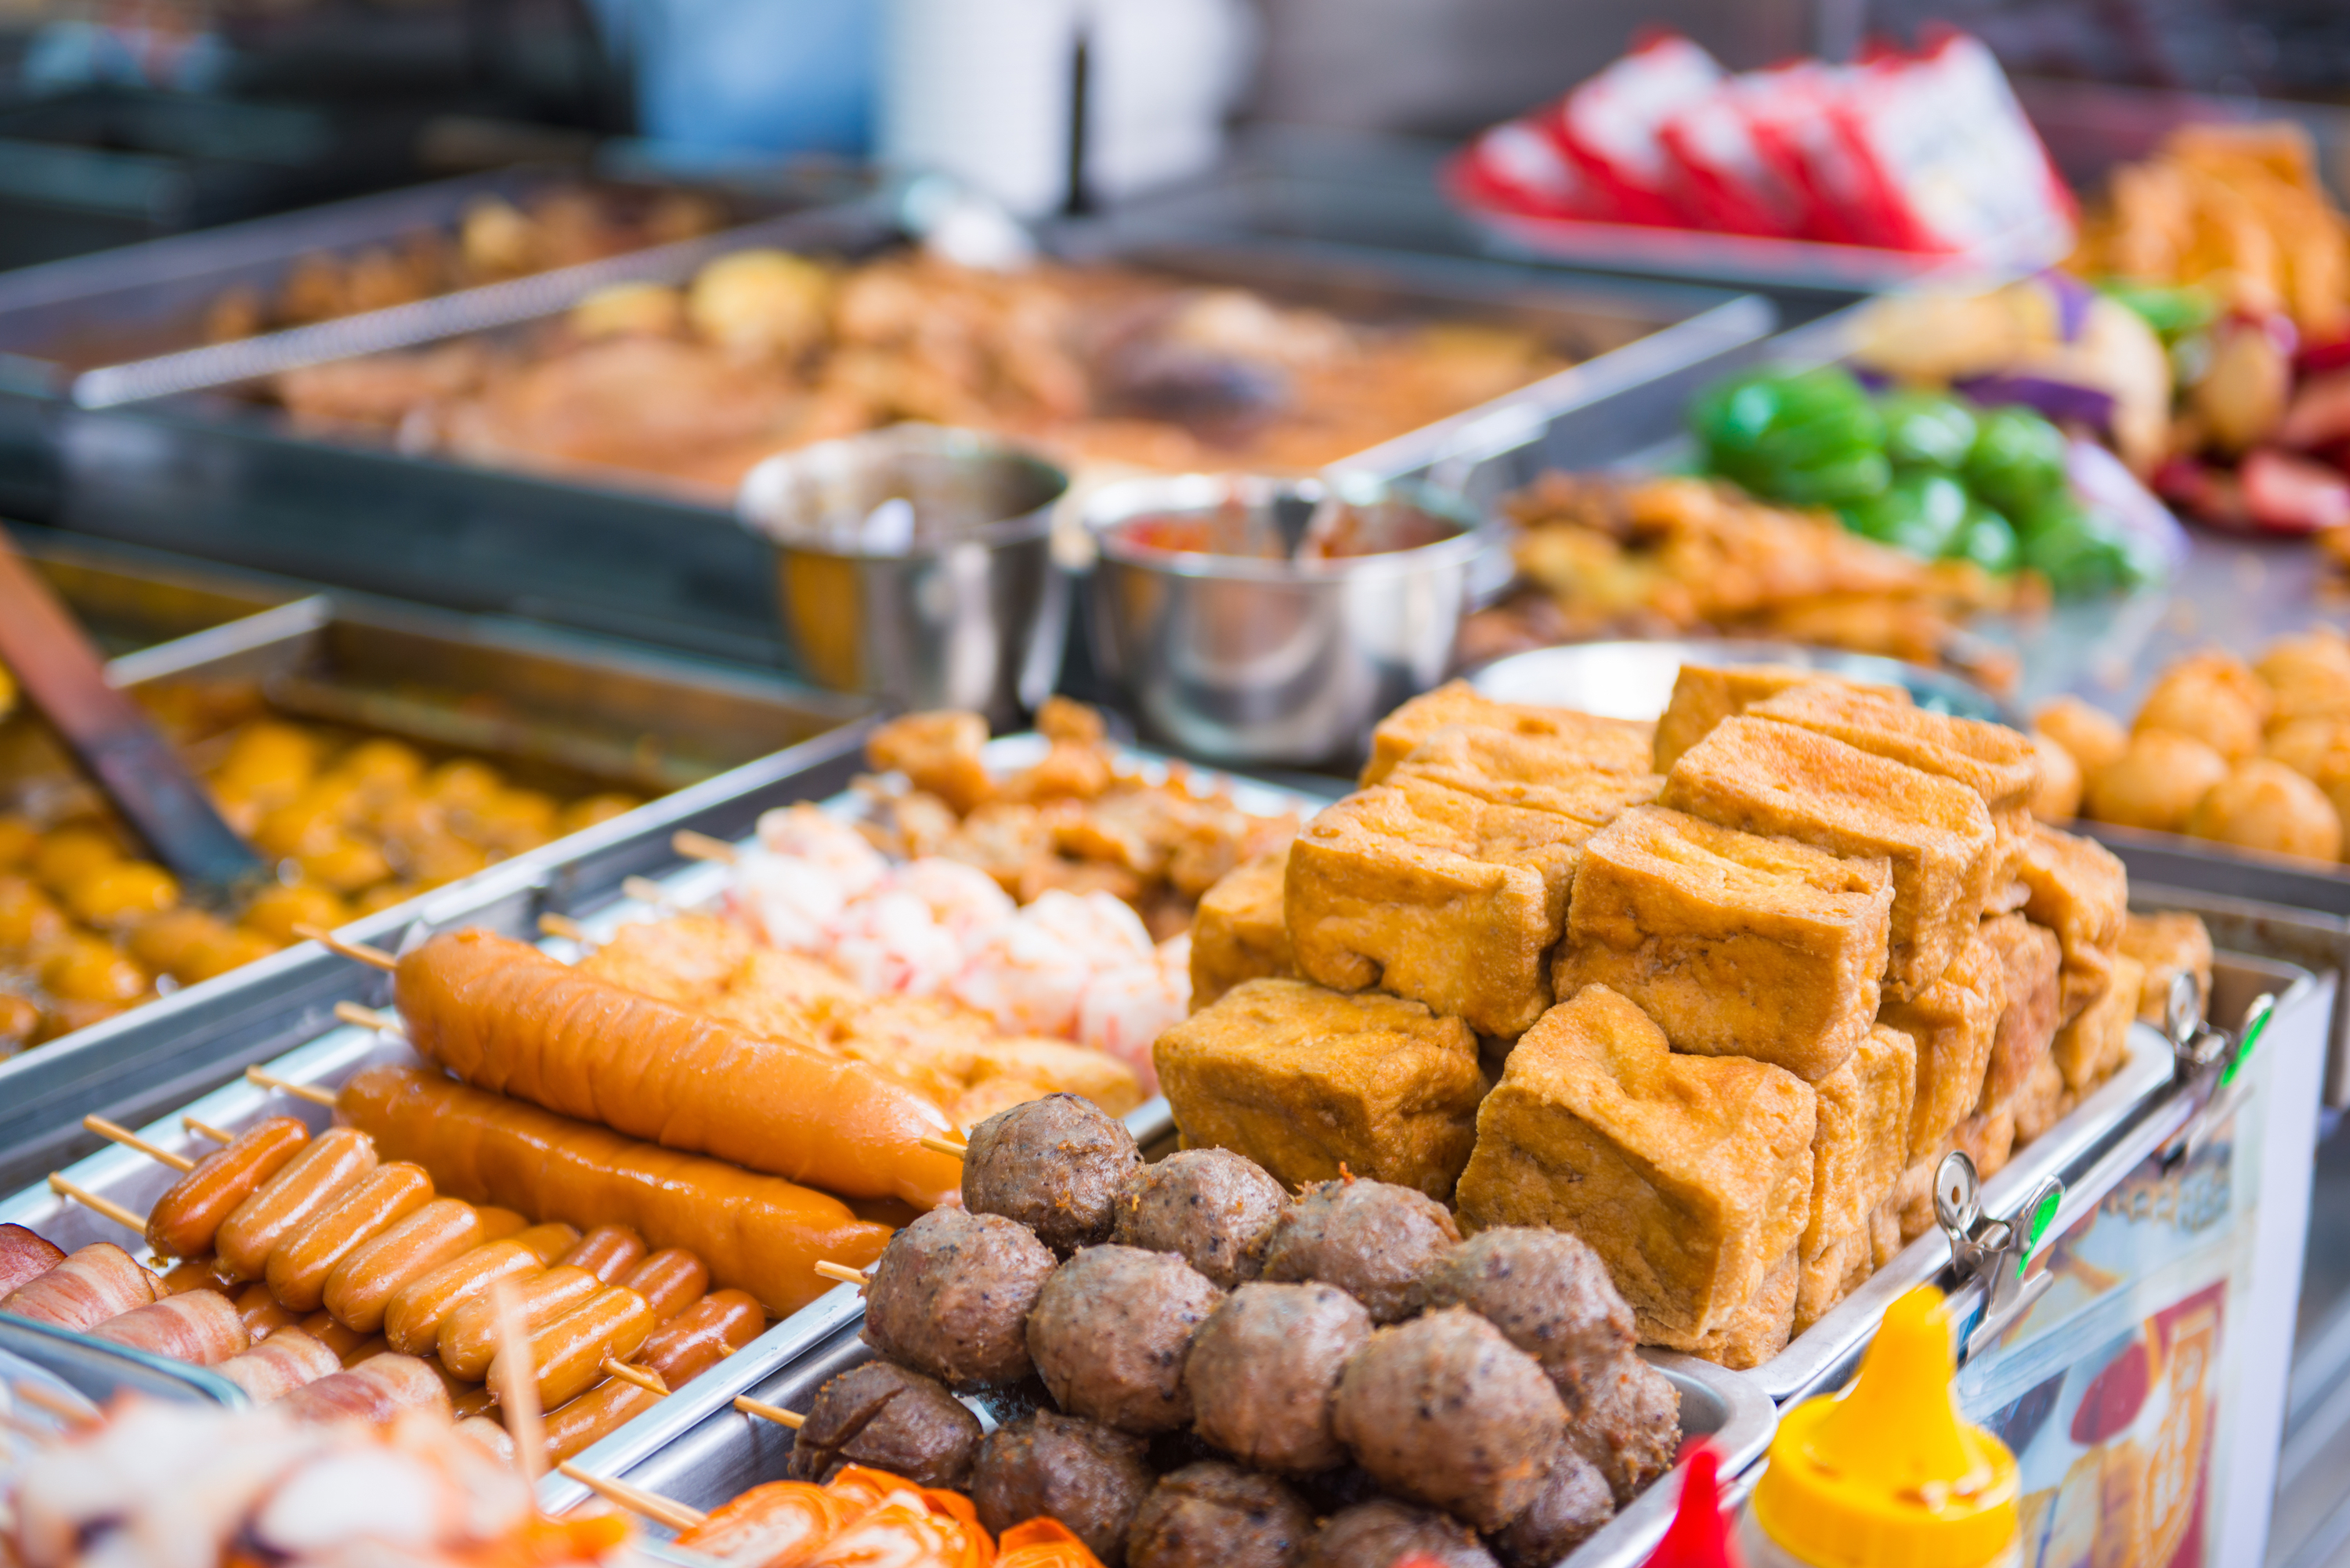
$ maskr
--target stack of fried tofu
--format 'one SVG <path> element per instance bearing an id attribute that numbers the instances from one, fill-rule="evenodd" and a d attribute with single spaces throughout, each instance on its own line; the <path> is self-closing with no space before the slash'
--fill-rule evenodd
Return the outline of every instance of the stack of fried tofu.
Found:
<path id="1" fill-rule="evenodd" d="M 2146 971 L 2128 945 L 2195 967 L 2194 932 L 2128 929 L 2124 869 L 2105 849 L 2036 823 L 2027 806 L 2040 780 L 2033 742 L 2012 729 L 1921 711 L 1903 692 L 1787 668 L 1686 668 L 1654 728 L 1492 701 L 1456 684 L 1412 701 L 1379 726 L 1362 788 L 1310 822 L 1284 856 L 1243 866 L 1202 898 L 1193 938 L 1194 1015 L 1158 1043 L 1159 1073 L 1188 1141 L 1240 1148 L 1293 1184 L 1351 1172 L 1409 1184 L 1455 1203 L 1464 1229 L 1534 1224 L 1573 1231 L 1599 1251 L 1635 1312 L 1641 1339 L 1742 1366 L 1765 1360 L 1931 1223 L 1931 1172 L 1956 1147 L 1989 1176 L 2122 1062 Z"/>

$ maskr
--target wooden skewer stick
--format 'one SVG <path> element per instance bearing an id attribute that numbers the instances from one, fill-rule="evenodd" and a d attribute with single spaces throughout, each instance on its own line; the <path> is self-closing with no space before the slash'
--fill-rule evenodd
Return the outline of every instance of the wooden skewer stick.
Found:
<path id="1" fill-rule="evenodd" d="M 774 1422 L 795 1431 L 804 1426 L 806 1417 L 743 1396 L 733 1398 L 733 1405 L 738 1411 Z"/>
<path id="2" fill-rule="evenodd" d="M 50 1429 L 12 1412 L 0 1412 L 0 1427 L 35 1442 L 45 1445 L 54 1443 L 59 1435 Z"/>
<path id="3" fill-rule="evenodd" d="M 671 1391 L 664 1379 L 657 1373 L 608 1356 L 602 1362 L 601 1368 L 607 1375 L 665 1397 Z"/>
<path id="4" fill-rule="evenodd" d="M 99 1116 L 89 1115 L 83 1118 L 82 1125 L 85 1129 L 116 1143 L 133 1149 L 172 1168 L 183 1173 L 193 1168 L 194 1160 L 154 1144 L 129 1129 Z"/>
<path id="5" fill-rule="evenodd" d="M 257 1086 L 278 1091 L 330 1108 L 338 1105 L 338 1096 L 332 1091 L 311 1085 L 301 1085 L 268 1073 L 257 1066 L 247 1067 L 244 1077 Z"/>
<path id="6" fill-rule="evenodd" d="M 300 939 L 317 941 L 337 954 L 388 972 L 397 970 L 398 959 L 392 954 L 370 945 L 348 941 L 323 928 L 308 924 L 296 924 L 292 934 Z"/>
<path id="7" fill-rule="evenodd" d="M 630 898 L 665 909 L 673 909 L 679 907 L 676 899 L 670 890 L 642 876 L 632 876 L 622 878 L 621 891 Z"/>
<path id="8" fill-rule="evenodd" d="M 866 1272 L 828 1261 L 818 1261 L 814 1265 L 815 1272 L 825 1277 L 844 1283 L 855 1284 L 861 1288 L 869 1282 L 869 1274 Z"/>
<path id="9" fill-rule="evenodd" d="M 202 1137 L 224 1145 L 234 1141 L 235 1135 L 201 1121 L 191 1116 L 184 1115 L 181 1118 L 183 1126 L 189 1130 Z"/>
<path id="10" fill-rule="evenodd" d="M 708 1515 L 681 1503 L 621 1481 L 594 1475 L 566 1460 L 556 1467 L 558 1473 L 575 1480 L 618 1505 L 678 1531 L 691 1530 L 707 1521 Z"/>
<path id="11" fill-rule="evenodd" d="M 104 1217 L 135 1232 L 143 1232 L 145 1220 L 120 1205 L 92 1192 L 57 1173 L 53 1173 L 47 1179 L 52 1190 L 88 1208 Z"/>
<path id="12" fill-rule="evenodd" d="M 674 852 L 684 858 L 732 865 L 740 856 L 732 844 L 690 830 L 680 830 L 672 836 L 671 845 Z"/>
<path id="13" fill-rule="evenodd" d="M 958 1159 L 966 1158 L 967 1145 L 951 1141 L 935 1135 L 924 1135 L 917 1140 L 923 1148 Z"/>
<path id="14" fill-rule="evenodd" d="M 542 934 L 570 940 L 584 946 L 590 944 L 591 939 L 584 927 L 576 920 L 559 914 L 546 913 L 539 916 L 536 922 L 537 928 Z"/>
<path id="15" fill-rule="evenodd" d="M 525 1479 L 535 1483 L 548 1469 L 543 1411 L 539 1403 L 532 1347 L 517 1290 L 510 1280 L 501 1280 L 493 1288 L 496 1351 L 493 1371 L 498 1402 L 507 1430 L 515 1441 L 516 1461 Z"/>
<path id="16" fill-rule="evenodd" d="M 346 1024 L 372 1030 L 399 1032 L 402 1026 L 397 1014 L 366 1007 L 355 1002 L 344 1001 L 336 1003 L 333 1012 L 337 1020 Z"/>

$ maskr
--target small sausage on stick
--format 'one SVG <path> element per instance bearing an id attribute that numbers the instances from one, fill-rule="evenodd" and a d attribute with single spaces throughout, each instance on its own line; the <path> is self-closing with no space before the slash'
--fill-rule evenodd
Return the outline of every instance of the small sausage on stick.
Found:
<path id="1" fill-rule="evenodd" d="M 238 1206 L 219 1226 L 214 1237 L 214 1252 L 234 1277 L 248 1280 L 265 1278 L 272 1255 L 283 1241 L 300 1231 L 368 1177 L 380 1164 L 372 1140 L 356 1129 L 338 1127 L 310 1139 L 299 1154 Z"/>
<path id="2" fill-rule="evenodd" d="M 143 1232 L 157 1253 L 182 1258 L 196 1257 L 213 1251 L 218 1231 L 239 1207 L 300 1155 L 311 1139 L 307 1126 L 295 1117 L 271 1117 L 225 1139 L 225 1147 L 195 1162 L 150 1209 Z"/>

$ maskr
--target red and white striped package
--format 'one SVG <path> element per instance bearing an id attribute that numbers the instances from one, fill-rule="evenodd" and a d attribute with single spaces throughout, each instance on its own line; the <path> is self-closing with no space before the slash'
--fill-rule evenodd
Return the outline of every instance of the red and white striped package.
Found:
<path id="1" fill-rule="evenodd" d="M 1790 117 L 1787 107 L 1802 96 L 1802 83 L 1785 78 L 1822 68 L 1801 64 L 1784 70 L 1760 72 L 1727 79 L 1707 96 L 1676 112 L 1661 126 L 1660 140 L 1674 167 L 1677 201 L 1691 226 L 1715 232 L 1788 238 L 1803 236 L 1813 224 L 1814 198 L 1762 140 L 1762 130 Z"/>
<path id="2" fill-rule="evenodd" d="M 1600 207 L 1587 215 L 1640 223 L 1681 225 L 1688 218 L 1677 196 L 1677 170 L 1661 137 L 1664 126 L 1672 117 L 1711 96 L 1728 78 L 1707 51 L 1678 34 L 1659 33 L 1637 45 L 1629 53 L 1534 117 L 1593 189 Z"/>

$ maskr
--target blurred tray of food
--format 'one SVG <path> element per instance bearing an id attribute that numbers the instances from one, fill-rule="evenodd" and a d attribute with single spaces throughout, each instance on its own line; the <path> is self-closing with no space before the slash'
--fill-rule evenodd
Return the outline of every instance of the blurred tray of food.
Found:
<path id="1" fill-rule="evenodd" d="M 231 910 L 184 905 L 171 877 L 141 858 L 36 719 L 20 712 L 0 727 L 3 924 L 0 928 L 0 1009 L 9 1023 L 0 1147 L 70 1138 L 59 1113 L 78 1096 L 132 1107 L 240 1065 L 304 1009 L 326 1005 L 301 994 L 316 965 L 289 947 L 296 924 L 400 929 L 402 908 L 471 901 L 471 882 L 545 884 L 559 865 L 567 887 L 642 870 L 635 839 L 767 788 L 851 745 L 859 704 L 763 678 L 588 643 L 556 631 L 319 594 L 115 661 L 112 670 L 177 736 L 230 816 L 278 866 L 278 880 Z"/>
<path id="2" fill-rule="evenodd" d="M 551 301 L 530 325 L 289 371 L 264 384 L 95 410 L 58 409 L 51 429 L 73 526 L 156 545 L 201 535 L 207 555 L 462 608 L 505 608 L 764 663 L 780 656 L 764 547 L 722 516 L 742 475 L 764 454 L 905 418 L 981 427 L 1112 470 L 1226 468 L 1247 462 L 1309 471 L 1336 460 L 1398 469 L 1551 424 L 1627 387 L 1710 363 L 1769 330 L 1769 306 L 1687 286 L 1576 280 L 1478 262 L 1253 241 L 1099 254 L 1076 232 L 1033 268 L 989 273 L 902 246 L 889 213 L 849 207 L 779 220 L 767 247 L 575 301 Z M 330 534 L 310 525 L 310 508 L 332 493 L 341 525 Z M 444 568 L 452 555 L 472 564 L 461 582 Z"/>

